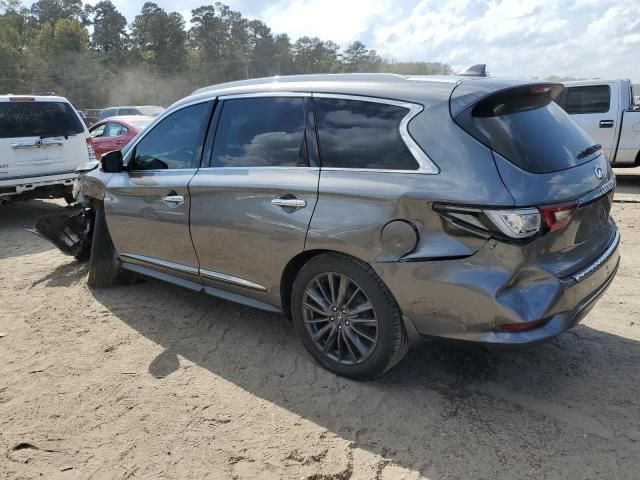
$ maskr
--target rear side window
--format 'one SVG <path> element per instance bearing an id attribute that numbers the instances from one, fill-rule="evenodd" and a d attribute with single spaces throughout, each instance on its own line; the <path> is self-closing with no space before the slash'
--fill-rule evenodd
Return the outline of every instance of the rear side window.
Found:
<path id="1" fill-rule="evenodd" d="M 520 168 L 533 173 L 548 173 L 568 169 L 587 162 L 599 155 L 599 150 L 585 154 L 594 142 L 553 99 L 561 89 L 554 86 L 552 90 L 540 86 L 515 88 L 492 95 L 460 113 L 455 120 L 464 130 Z"/>
<path id="2" fill-rule="evenodd" d="M 401 137 L 399 128 L 402 120 L 410 111 L 406 108 L 382 103 L 345 99 L 318 98 L 314 100 L 322 167 L 400 170 L 415 170 L 420 167 Z"/>
<path id="3" fill-rule="evenodd" d="M 84 132 L 84 125 L 70 104 L 63 102 L 10 101 L 8 102 L 0 102 L 0 138 L 13 138 L 38 136 L 43 137 L 76 135 Z"/>
<path id="4" fill-rule="evenodd" d="M 605 113 L 609 111 L 611 91 L 609 85 L 597 85 L 595 86 L 586 86 L 568 87 L 565 102 L 565 110 L 570 114 L 580 114 Z"/>
<path id="5" fill-rule="evenodd" d="M 109 122 L 107 126 L 105 134 L 105 136 L 110 137 L 115 137 L 123 135 L 128 132 L 127 128 L 122 125 L 118 123 L 113 122 Z"/>
<path id="6" fill-rule="evenodd" d="M 270 97 L 266 98 L 246 98 L 225 100 L 223 105 L 212 152 L 212 167 L 219 167 L 304 166 L 308 165 L 305 135 L 304 99 L 300 97 Z"/>
<path id="7" fill-rule="evenodd" d="M 183 108 L 171 114 L 163 119 L 150 130 L 135 147 L 132 169 L 137 170 L 181 169 L 198 167 L 205 130 L 208 124 L 210 108 L 210 103 L 202 103 Z"/>

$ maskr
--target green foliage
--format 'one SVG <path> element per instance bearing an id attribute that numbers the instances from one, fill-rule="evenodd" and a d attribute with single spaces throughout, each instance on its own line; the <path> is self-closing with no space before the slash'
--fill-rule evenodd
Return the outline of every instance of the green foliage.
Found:
<path id="1" fill-rule="evenodd" d="M 54 91 L 69 98 L 77 108 L 92 108 L 118 104 L 169 104 L 199 87 L 227 81 L 276 75 L 352 72 L 384 72 L 410 74 L 452 74 L 449 64 L 427 62 L 397 62 L 384 59 L 359 41 L 352 42 L 342 53 L 335 42 L 305 36 L 293 42 L 286 34 L 274 34 L 265 22 L 247 19 L 240 13 L 219 2 L 194 9 L 188 31 L 183 16 L 176 12 L 168 12 L 153 2 L 146 2 L 130 26 L 111 0 L 102 0 L 94 5 L 83 4 L 81 0 L 37 0 L 28 10 L 17 0 L 0 0 L 0 93 L 26 93 L 40 91 Z"/>

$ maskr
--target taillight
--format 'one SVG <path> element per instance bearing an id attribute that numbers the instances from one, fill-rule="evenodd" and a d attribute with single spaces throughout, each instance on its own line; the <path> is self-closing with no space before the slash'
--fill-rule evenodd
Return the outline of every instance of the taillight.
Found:
<path id="1" fill-rule="evenodd" d="M 569 204 L 547 207 L 542 207 L 540 210 L 547 226 L 550 232 L 559 230 L 567 226 L 571 221 L 573 213 L 576 208 L 576 204 L 574 203 Z"/>
<path id="2" fill-rule="evenodd" d="M 95 161 L 96 159 L 96 155 L 93 143 L 93 139 L 90 136 L 86 138 L 87 149 L 90 162 L 91 161 Z"/>
<path id="3" fill-rule="evenodd" d="M 473 232 L 486 237 L 493 236 L 500 237 L 510 240 L 523 240 L 537 235 L 541 230 L 541 215 L 537 208 L 498 209 L 470 207 L 451 205 L 435 204 L 433 208 L 456 226 Z"/>
<path id="4" fill-rule="evenodd" d="M 8 99 L 12 102 L 33 102 L 35 101 L 35 97 L 21 96 L 13 96 Z"/>
<path id="5" fill-rule="evenodd" d="M 527 238 L 535 235 L 540 231 L 541 223 L 541 219 L 539 211 L 534 208 L 526 208 L 528 209 L 504 210 L 484 210 L 485 214 L 492 220 L 493 224 L 499 228 L 502 233 L 512 238 L 519 239 Z"/>

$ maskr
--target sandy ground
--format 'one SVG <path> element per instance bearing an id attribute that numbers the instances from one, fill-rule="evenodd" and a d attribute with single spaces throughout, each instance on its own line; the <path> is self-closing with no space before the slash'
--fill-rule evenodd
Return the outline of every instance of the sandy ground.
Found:
<path id="1" fill-rule="evenodd" d="M 640 203 L 616 203 L 613 213 L 622 230 L 622 265 L 612 287 L 580 326 L 549 343 L 525 351 L 499 352 L 433 343 L 423 344 L 383 380 L 361 384 L 336 377 L 315 366 L 284 319 L 151 280 L 130 287 L 90 290 L 85 284 L 86 268 L 22 229 L 44 213 L 61 209 L 61 203 L 33 201 L 3 207 L 0 216 L 0 477 L 15 479 L 268 478 L 315 479 L 515 478 L 638 479 L 640 467 Z M 640 175 L 619 178 L 620 191 L 640 198 Z"/>

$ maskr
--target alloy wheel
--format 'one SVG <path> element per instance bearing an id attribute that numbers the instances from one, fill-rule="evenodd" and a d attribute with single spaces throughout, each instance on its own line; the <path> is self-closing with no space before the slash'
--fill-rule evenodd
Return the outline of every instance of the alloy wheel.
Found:
<path id="1" fill-rule="evenodd" d="M 360 364 L 370 357 L 375 349 L 378 339 L 378 320 L 374 306 L 363 289 L 346 275 L 329 271 L 317 276 L 308 284 L 303 297 L 303 317 L 305 325 L 316 347 L 325 355 L 335 361 L 347 365 Z"/>

